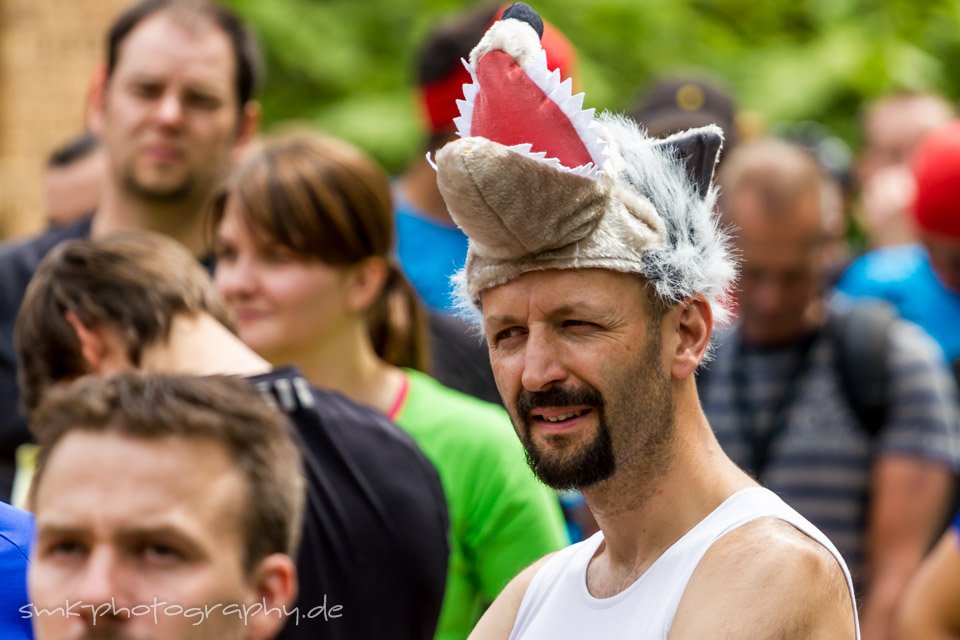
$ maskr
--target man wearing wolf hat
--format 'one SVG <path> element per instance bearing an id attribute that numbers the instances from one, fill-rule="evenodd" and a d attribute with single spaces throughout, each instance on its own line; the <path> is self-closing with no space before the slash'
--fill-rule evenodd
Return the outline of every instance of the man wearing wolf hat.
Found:
<path id="1" fill-rule="evenodd" d="M 693 376 L 706 352 L 713 324 L 728 315 L 721 304 L 735 272 L 725 238 L 714 222 L 715 189 L 710 182 L 723 135 L 713 125 L 660 140 L 649 139 L 633 122 L 614 116 L 593 117 L 557 74 L 549 74 L 537 35 L 540 19 L 530 8 L 518 3 L 491 28 L 469 57 L 471 77 L 457 122 L 461 137 L 437 153 L 438 184 L 453 218 L 469 237 L 468 259 L 456 282 L 463 305 L 481 317 L 497 383 L 534 471 L 552 487 L 581 489 L 602 531 L 534 564 L 507 586 L 473 632 L 474 638 L 832 638 L 859 638 L 849 573 L 834 546 L 812 525 L 766 489 L 761 488 L 723 454 L 700 407 Z"/>

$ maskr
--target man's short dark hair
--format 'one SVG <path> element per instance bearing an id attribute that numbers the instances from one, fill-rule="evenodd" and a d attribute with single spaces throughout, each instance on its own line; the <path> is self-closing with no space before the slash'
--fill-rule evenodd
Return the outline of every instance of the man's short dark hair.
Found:
<path id="1" fill-rule="evenodd" d="M 210 0 L 143 0 L 126 9 L 113 23 L 108 33 L 106 78 L 111 78 L 119 59 L 121 46 L 131 31 L 144 20 L 155 14 L 172 10 L 181 11 L 210 20 L 227 35 L 232 45 L 236 69 L 235 87 L 240 110 L 257 95 L 262 73 L 262 61 L 259 47 L 253 34 L 245 25 L 238 15 L 228 8 Z"/>
<path id="2" fill-rule="evenodd" d="M 60 168 L 69 166 L 82 159 L 88 156 L 100 147 L 100 141 L 96 136 L 89 132 L 84 132 L 78 136 L 69 140 L 53 151 L 48 156 L 46 164 L 47 168 Z"/>
<path id="3" fill-rule="evenodd" d="M 232 330 L 234 323 L 203 266 L 180 243 L 159 234 L 130 232 L 94 239 L 88 238 L 65 241 L 53 249 L 40 264 L 26 291 L 14 331 L 14 341 L 20 365 L 18 369 L 21 409 L 28 419 L 47 389 L 59 382 L 74 379 L 89 372 L 76 331 L 65 317 L 70 312 L 86 327 L 104 327 L 116 331 L 131 363 L 138 367 L 144 347 L 168 339 L 174 319 L 180 315 L 190 317 L 207 313 Z"/>
<path id="4" fill-rule="evenodd" d="M 131 438 L 155 440 L 164 438 L 207 439 L 222 444 L 245 481 L 247 489 L 243 498 L 243 536 L 245 544 L 244 568 L 250 572 L 262 558 L 276 552 L 295 556 L 299 540 L 305 497 L 305 483 L 299 451 L 293 440 L 291 427 L 285 416 L 274 409 L 245 380 L 221 376 L 197 377 L 136 373 L 125 373 L 109 378 L 85 377 L 50 391 L 34 415 L 31 428 L 41 447 L 33 487 L 33 502 L 51 456 L 65 436 L 76 431 L 117 434 Z"/>

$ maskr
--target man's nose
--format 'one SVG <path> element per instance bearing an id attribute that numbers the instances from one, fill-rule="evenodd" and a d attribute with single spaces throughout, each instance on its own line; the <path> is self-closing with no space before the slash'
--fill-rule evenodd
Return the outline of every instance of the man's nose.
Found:
<path id="1" fill-rule="evenodd" d="M 108 549 L 100 548 L 91 552 L 81 570 L 73 597 L 82 603 L 86 615 L 93 616 L 95 610 L 98 617 L 110 617 L 112 613 L 107 605 L 122 600 L 122 596 L 119 592 L 120 586 L 117 580 L 117 576 L 120 569 L 115 553 Z"/>
<path id="2" fill-rule="evenodd" d="M 155 109 L 155 117 L 157 121 L 165 126 L 172 127 L 178 126 L 182 123 L 183 117 L 183 104 L 179 95 L 172 91 L 167 91 L 161 97 Z"/>
<path id="3" fill-rule="evenodd" d="M 541 391 L 553 384 L 564 381 L 568 374 L 560 356 L 560 349 L 555 338 L 543 331 L 531 331 L 528 335 L 524 353 L 523 373 L 520 381 L 527 391 Z"/>

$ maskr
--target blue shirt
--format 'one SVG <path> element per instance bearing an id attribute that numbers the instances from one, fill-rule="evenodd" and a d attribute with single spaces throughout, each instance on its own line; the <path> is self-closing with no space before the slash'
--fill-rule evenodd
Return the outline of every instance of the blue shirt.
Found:
<path id="1" fill-rule="evenodd" d="M 29 604 L 27 593 L 27 571 L 30 547 L 34 530 L 33 515 L 0 501 L 0 638 L 7 640 L 24 640 L 33 638 L 29 609 L 22 609 Z"/>
<path id="2" fill-rule="evenodd" d="M 944 287 L 934 273 L 926 251 L 921 245 L 904 245 L 875 250 L 862 256 L 852 263 L 837 285 L 838 290 L 853 297 L 869 297 L 888 301 L 897 309 L 900 316 L 920 326 L 938 343 L 949 361 L 953 361 L 960 357 L 960 295 Z"/>
<path id="3" fill-rule="evenodd" d="M 415 208 L 400 194 L 399 189 L 394 189 L 395 214 L 397 235 L 397 254 L 401 268 L 424 302 L 432 309 L 446 313 L 454 313 L 455 307 L 451 292 L 450 277 L 465 265 L 468 243 L 467 236 L 455 225 L 430 218 L 426 213 Z"/>

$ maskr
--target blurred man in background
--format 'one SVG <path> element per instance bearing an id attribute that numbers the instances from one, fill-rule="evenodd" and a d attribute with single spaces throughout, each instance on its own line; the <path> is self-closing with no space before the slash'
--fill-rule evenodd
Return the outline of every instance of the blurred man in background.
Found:
<path id="1" fill-rule="evenodd" d="M 860 189 L 860 200 L 857 214 L 866 234 L 868 247 L 876 248 L 913 242 L 916 237 L 909 210 L 914 197 L 915 186 L 910 169 L 913 152 L 926 135 L 949 122 L 955 111 L 944 98 L 931 93 L 900 92 L 884 96 L 868 104 L 862 116 L 863 148 L 856 164 L 856 174 Z"/>
<path id="2" fill-rule="evenodd" d="M 14 323 L 26 286 L 43 256 L 63 239 L 92 235 L 98 237 L 120 230 L 150 230 L 169 235 L 199 257 L 207 256 L 202 213 L 211 192 L 254 133 L 259 111 L 254 98 L 259 83 L 260 59 L 253 37 L 233 12 L 213 2 L 202 0 L 142 0 L 120 15 L 109 30 L 105 79 L 95 92 L 89 116 L 92 132 L 102 143 L 108 166 L 99 205 L 92 217 L 0 249 L 0 497 L 9 497 L 15 468 L 14 451 L 29 438 L 26 426 L 17 409 L 16 361 L 12 339 Z"/>
<path id="3" fill-rule="evenodd" d="M 736 104 L 731 94 L 717 83 L 702 78 L 677 76 L 659 80 L 650 87 L 629 114 L 633 119 L 646 128 L 652 137 L 665 137 L 688 129 L 716 123 L 724 133 L 724 144 L 720 162 L 737 145 L 738 137 Z"/>
<path id="4" fill-rule="evenodd" d="M 703 405 L 719 441 L 729 456 L 825 532 L 843 554 L 860 588 L 864 639 L 887 638 L 895 606 L 906 582 L 923 557 L 945 517 L 960 449 L 956 394 L 938 348 L 923 332 L 874 306 L 846 308 L 827 304 L 822 256 L 827 203 L 824 171 L 804 149 L 788 143 L 769 139 L 743 145 L 730 156 L 720 172 L 721 210 L 733 226 L 743 262 L 738 291 L 740 325 L 719 337 L 716 357 L 698 381 Z M 879 403 L 866 393 L 879 386 Z"/>
<path id="5" fill-rule="evenodd" d="M 903 318 L 917 324 L 938 342 L 960 381 L 960 249 L 960 209 L 957 204 L 960 199 L 960 121 L 955 121 L 931 133 L 921 144 L 914 154 L 911 179 L 914 185 L 909 216 L 919 243 L 881 248 L 864 255 L 852 264 L 837 287 L 849 296 L 876 298 L 892 304 Z"/>

